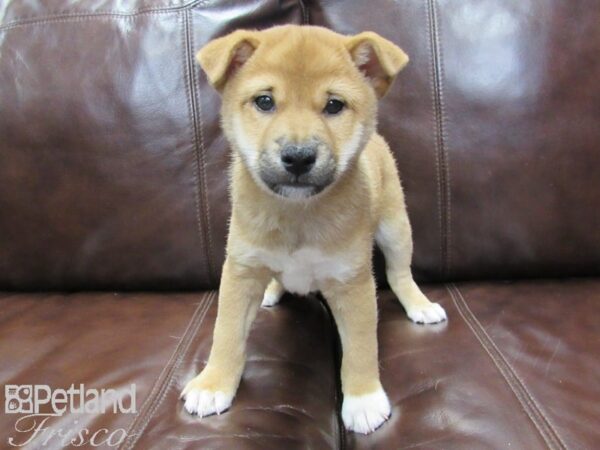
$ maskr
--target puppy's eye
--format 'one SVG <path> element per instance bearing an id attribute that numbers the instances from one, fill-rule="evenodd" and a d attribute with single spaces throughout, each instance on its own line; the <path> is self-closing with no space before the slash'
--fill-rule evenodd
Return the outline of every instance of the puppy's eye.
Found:
<path id="1" fill-rule="evenodd" d="M 273 110 L 275 106 L 275 104 L 274 100 L 271 96 L 267 95 L 260 95 L 260 96 L 255 97 L 254 102 L 258 109 L 262 111 L 268 112 Z"/>
<path id="2" fill-rule="evenodd" d="M 341 100 L 333 99 L 329 99 L 324 109 L 324 113 L 331 115 L 335 115 L 339 113 L 344 109 L 345 105 Z"/>

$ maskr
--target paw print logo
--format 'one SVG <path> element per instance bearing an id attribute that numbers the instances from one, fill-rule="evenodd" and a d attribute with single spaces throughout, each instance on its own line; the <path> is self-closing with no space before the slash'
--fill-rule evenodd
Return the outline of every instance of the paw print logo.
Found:
<path id="1" fill-rule="evenodd" d="M 8 414 L 25 413 L 25 414 L 34 412 L 33 397 L 33 389 L 31 385 L 5 385 L 5 412 Z"/>

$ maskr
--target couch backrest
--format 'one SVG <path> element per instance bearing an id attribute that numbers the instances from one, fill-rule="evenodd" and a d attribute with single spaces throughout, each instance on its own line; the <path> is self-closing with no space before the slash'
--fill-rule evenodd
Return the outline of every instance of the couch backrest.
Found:
<path id="1" fill-rule="evenodd" d="M 375 8 L 368 2 L 328 1 L 311 11 L 311 21 L 347 34 L 370 28 L 398 43 L 413 58 L 389 97 L 381 105 L 380 128 L 395 150 L 406 191 L 417 247 L 414 262 L 417 272 L 429 278 L 538 277 L 600 274 L 600 82 L 600 2 L 578 0 L 573 2 L 477 0 L 445 1 L 404 1 L 380 0 Z"/>
<path id="2" fill-rule="evenodd" d="M 415 238 L 414 271 L 421 280 L 493 277 L 590 275 L 600 273 L 600 61 L 600 7 L 596 2 L 577 0 L 578 7 L 541 1 L 523 2 L 434 1 L 320 2 L 261 0 L 236 2 L 200 0 L 0 1 L 0 289 L 174 289 L 216 287 L 224 254 L 228 204 L 226 167 L 230 156 L 218 125 L 219 99 L 193 60 L 194 51 L 210 39 L 238 28 L 260 28 L 279 23 L 316 23 L 347 34 L 371 29 L 400 44 L 412 60 L 380 107 L 380 130 L 395 151 L 404 184 Z"/>

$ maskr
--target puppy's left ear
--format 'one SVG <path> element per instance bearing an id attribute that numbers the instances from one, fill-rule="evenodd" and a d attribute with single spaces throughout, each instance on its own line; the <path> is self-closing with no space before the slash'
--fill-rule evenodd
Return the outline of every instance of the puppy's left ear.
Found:
<path id="1" fill-rule="evenodd" d="M 357 35 L 349 37 L 346 42 L 346 46 L 354 62 L 358 68 L 367 78 L 371 83 L 376 93 L 379 98 L 383 97 L 388 90 L 396 76 L 404 67 L 408 63 L 409 58 L 403 50 L 390 41 L 373 32 L 364 32 Z"/>
<path id="2" fill-rule="evenodd" d="M 237 30 L 223 37 L 211 41 L 203 47 L 200 50 L 196 55 L 196 59 L 207 75 L 209 81 L 220 93 L 227 82 L 247 61 L 259 45 L 258 32 L 245 30 Z"/>

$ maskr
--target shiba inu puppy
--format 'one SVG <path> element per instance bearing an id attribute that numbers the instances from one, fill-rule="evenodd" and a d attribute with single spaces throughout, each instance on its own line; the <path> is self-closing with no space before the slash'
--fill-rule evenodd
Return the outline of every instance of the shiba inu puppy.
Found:
<path id="1" fill-rule="evenodd" d="M 232 149 L 231 186 L 232 214 L 219 294 L 218 311 L 210 356 L 204 370 L 187 384 L 182 394 L 187 412 L 204 416 L 224 411 L 231 405 L 242 375 L 245 358 L 245 341 L 262 298 L 265 306 L 275 305 L 285 290 L 298 294 L 320 291 L 329 304 L 337 324 L 343 348 L 341 379 L 343 394 L 342 417 L 346 427 L 360 433 L 371 433 L 390 416 L 391 407 L 380 381 L 378 364 L 376 288 L 372 271 L 372 247 L 374 238 L 385 255 L 387 280 L 412 321 L 433 324 L 447 319 L 443 307 L 429 301 L 413 281 L 411 270 L 412 245 L 411 230 L 394 158 L 383 138 L 376 133 L 377 100 L 384 95 L 400 70 L 408 63 L 408 56 L 391 42 L 370 31 L 347 37 L 319 27 L 288 25 L 257 32 L 241 30 L 210 42 L 196 55 L 210 82 L 222 95 L 222 127 Z"/>

